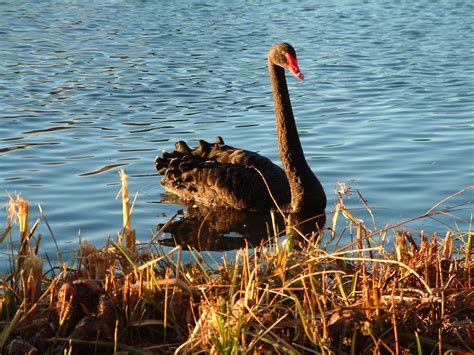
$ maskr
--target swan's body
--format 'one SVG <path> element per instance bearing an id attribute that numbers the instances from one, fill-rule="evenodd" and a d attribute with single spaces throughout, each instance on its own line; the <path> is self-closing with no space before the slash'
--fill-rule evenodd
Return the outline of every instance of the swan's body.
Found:
<path id="1" fill-rule="evenodd" d="M 284 170 L 259 154 L 225 145 L 219 136 L 214 144 L 199 140 L 199 146 L 191 150 L 183 141 L 176 142 L 176 150 L 171 153 L 164 152 L 162 157 L 156 157 L 155 164 L 158 172 L 164 176 L 161 182 L 165 189 L 177 195 L 184 201 L 192 201 L 211 206 L 218 206 L 252 210 L 268 210 L 276 206 L 267 189 L 269 188 L 278 205 L 294 213 L 323 212 L 326 206 L 326 197 L 322 186 L 307 164 L 299 139 L 289 97 L 284 70 L 288 69 L 299 79 L 304 79 L 297 65 L 295 50 L 288 44 L 282 43 L 271 47 L 268 56 L 268 64 L 273 93 L 276 117 L 277 134 L 281 159 L 283 164 Z"/>

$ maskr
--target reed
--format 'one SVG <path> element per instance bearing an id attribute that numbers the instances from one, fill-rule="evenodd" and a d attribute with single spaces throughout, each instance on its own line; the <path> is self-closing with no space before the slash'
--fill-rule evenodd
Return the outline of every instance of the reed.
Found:
<path id="1" fill-rule="evenodd" d="M 10 197 L 8 205 L 8 225 L 9 227 L 14 223 L 18 224 L 19 228 L 20 240 L 20 246 L 18 250 L 17 256 L 18 264 L 18 269 L 21 270 L 24 260 L 28 252 L 30 246 L 28 229 L 29 205 L 28 201 L 22 199 L 21 195 L 18 194 L 16 199 Z"/>
<path id="2" fill-rule="evenodd" d="M 133 253 L 135 253 L 136 237 L 135 230 L 131 228 L 131 212 L 129 195 L 128 190 L 128 180 L 126 175 L 123 169 L 119 171 L 122 186 L 120 191 L 122 192 L 122 197 L 123 223 L 122 234 L 125 239 L 125 244 L 127 249 Z"/>
<path id="3" fill-rule="evenodd" d="M 13 264 L 11 273 L 2 277 L 0 304 L 0 352 L 6 354 L 35 352 L 79 354 L 87 352 L 144 354 L 161 353 L 370 353 L 472 353 L 474 349 L 474 302 L 472 248 L 472 232 L 449 228 L 443 235 L 409 232 L 402 224 L 377 228 L 374 215 L 358 191 L 363 210 L 371 216 L 372 227 L 357 217 L 358 210 L 348 210 L 344 199 L 355 192 L 342 186 L 337 192 L 338 200 L 332 211 L 324 234 L 312 233 L 302 236 L 297 233 L 290 238 L 302 238 L 291 247 L 284 247 L 278 240 L 278 228 L 273 224 L 274 235 L 257 247 L 240 249 L 232 261 L 226 257 L 215 267 L 211 267 L 202 253 L 190 250 L 195 262 L 184 264 L 181 260 L 181 246 L 165 252 L 155 236 L 149 245 L 139 245 L 126 231 L 131 229 L 131 211 L 125 174 L 121 172 L 124 219 L 121 236 L 126 239 L 125 245 L 111 239 L 102 249 L 85 242 L 80 245 L 77 261 L 63 262 L 42 273 L 42 264 L 35 247 L 24 248 L 23 238 L 35 239 L 34 232 L 21 227 L 17 235 L 9 220 L 0 240 L 19 238 L 23 242 L 11 253 L 24 259 L 21 264 Z M 449 210 L 429 209 L 421 218 L 429 218 Z"/>

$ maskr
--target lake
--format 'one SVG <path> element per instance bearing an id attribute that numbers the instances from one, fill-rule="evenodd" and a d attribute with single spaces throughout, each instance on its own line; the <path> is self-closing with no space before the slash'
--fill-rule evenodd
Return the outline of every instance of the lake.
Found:
<path id="1" fill-rule="evenodd" d="M 121 201 L 114 199 L 120 188 L 119 169 L 126 169 L 131 194 L 139 193 L 132 219 L 139 240 L 148 242 L 157 224 L 164 223 L 183 205 L 165 202 L 153 161 L 162 150 L 173 150 L 175 140 L 185 140 L 194 146 L 199 138 L 213 141 L 218 134 L 230 145 L 255 150 L 279 163 L 275 134 L 273 104 L 265 57 L 272 44 L 285 40 L 295 46 L 305 81 L 287 78 L 301 139 L 308 162 L 326 188 L 329 211 L 336 201 L 334 190 L 340 181 L 361 192 L 375 215 L 379 226 L 397 223 L 424 213 L 439 201 L 473 183 L 474 52 L 473 5 L 472 1 L 301 1 L 275 2 L 255 1 L 0 1 L 0 193 L 2 206 L 18 191 L 31 203 L 31 223 L 40 216 L 36 203 L 41 205 L 62 249 L 73 249 L 80 237 L 101 246 L 109 235 L 116 236 L 121 226 Z M 472 212 L 473 190 L 468 190 L 444 203 L 441 208 L 456 207 L 457 223 L 466 231 Z M 443 220 L 454 227 L 453 218 L 417 220 L 404 228 L 444 232 Z M 42 250 L 54 253 L 54 245 L 45 224 L 41 222 Z M 0 212 L 0 230 L 7 226 L 6 210 Z M 347 205 L 361 207 L 356 194 Z M 8 248 L 5 242 L 0 248 L 4 258 Z"/>

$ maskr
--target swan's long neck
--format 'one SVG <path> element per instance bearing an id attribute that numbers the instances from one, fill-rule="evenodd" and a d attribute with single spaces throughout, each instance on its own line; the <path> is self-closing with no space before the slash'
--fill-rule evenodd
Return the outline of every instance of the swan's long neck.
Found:
<path id="1" fill-rule="evenodd" d="M 291 206 L 292 212 L 298 213 L 314 211 L 323 212 L 326 206 L 326 197 L 322 186 L 307 164 L 301 145 L 294 118 L 287 86 L 284 69 L 280 66 L 276 65 L 269 59 L 268 64 L 273 93 L 275 113 L 276 115 L 276 128 L 280 154 L 282 163 L 290 186 L 291 194 Z"/>

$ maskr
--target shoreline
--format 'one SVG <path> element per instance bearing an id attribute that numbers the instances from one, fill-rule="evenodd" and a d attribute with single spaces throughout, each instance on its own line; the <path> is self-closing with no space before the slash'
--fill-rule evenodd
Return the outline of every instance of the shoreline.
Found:
<path id="1" fill-rule="evenodd" d="M 48 261 L 38 257 L 41 237 L 35 234 L 35 226 L 28 228 L 28 204 L 20 198 L 11 200 L 8 227 L 0 232 L 0 240 L 20 238 L 23 242 L 13 253 L 15 260 L 10 273 L 3 275 L 0 296 L 0 348 L 4 354 L 25 353 L 82 353 L 86 351 L 135 354 L 204 352 L 209 353 L 235 352 L 270 353 L 354 353 L 371 351 L 376 353 L 445 352 L 470 353 L 474 348 L 474 268 L 472 258 L 473 231 L 458 231 L 448 226 L 445 235 L 412 233 L 395 226 L 373 231 L 357 218 L 357 211 L 349 211 L 343 202 L 347 191 L 339 192 L 337 203 L 327 220 L 325 229 L 300 236 L 288 232 L 285 243 L 278 242 L 279 230 L 274 226 L 266 241 L 253 249 L 247 245 L 236 252 L 233 259 L 226 258 L 211 267 L 197 250 L 190 250 L 194 263 L 182 262 L 183 247 L 177 246 L 166 253 L 157 241 L 139 246 L 131 223 L 131 211 L 126 176 L 122 172 L 123 214 L 122 232 L 117 240 L 109 239 L 106 246 L 100 249 L 84 241 L 72 262 L 48 266 Z M 437 210 L 448 197 L 428 211 L 427 218 L 447 211 Z M 342 223 L 346 242 L 334 231 Z M 388 240 L 393 240 L 393 249 L 387 249 Z M 14 216 L 18 223 L 18 230 L 13 224 Z"/>

